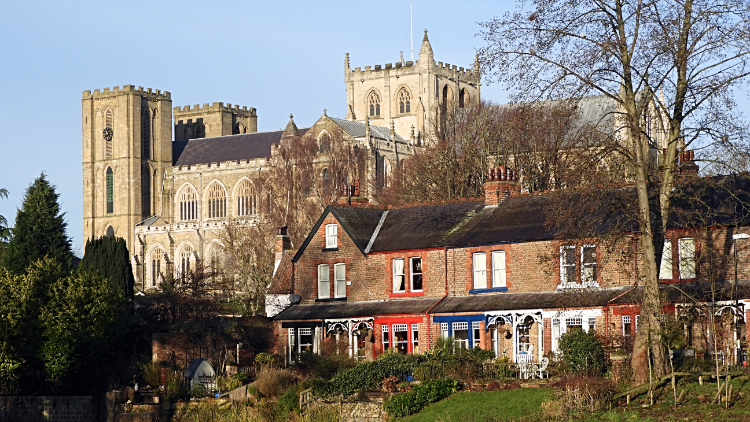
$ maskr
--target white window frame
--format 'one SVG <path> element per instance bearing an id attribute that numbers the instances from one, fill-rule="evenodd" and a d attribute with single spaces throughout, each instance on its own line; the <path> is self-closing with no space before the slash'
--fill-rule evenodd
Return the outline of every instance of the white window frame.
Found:
<path id="1" fill-rule="evenodd" d="M 406 293 L 405 273 L 404 275 L 405 269 L 405 263 L 403 258 L 395 258 L 392 260 L 393 278 L 393 293 Z M 401 266 L 400 273 L 397 269 L 397 262 L 400 262 Z M 403 284 L 403 289 L 398 291 L 399 284 L 404 283 Z M 398 277 L 401 277 L 401 283 L 398 281 Z"/>
<path id="2" fill-rule="evenodd" d="M 622 329 L 623 337 L 631 337 L 634 333 L 633 327 L 631 324 L 631 319 L 630 315 L 623 315 L 622 318 Z M 626 334 L 626 333 L 625 329 L 626 325 L 630 325 L 630 334 Z"/>
<path id="3" fill-rule="evenodd" d="M 478 252 L 472 254 L 473 285 L 474 289 L 487 289 L 487 279 L 486 275 L 487 269 L 487 265 L 486 260 L 487 256 L 486 252 Z M 479 264 L 477 261 L 480 256 L 483 262 Z"/>
<path id="4" fill-rule="evenodd" d="M 469 342 L 469 326 L 468 322 L 463 322 L 457 321 L 452 323 L 452 328 L 454 343 L 460 348 L 462 347 L 468 350 L 470 345 Z M 466 340 L 456 338 L 456 331 L 466 331 Z"/>
<path id="5" fill-rule="evenodd" d="M 303 327 L 297 329 L 298 337 L 297 342 L 298 352 L 298 356 L 302 353 L 302 349 L 303 345 L 306 346 L 310 346 L 312 352 L 315 353 L 315 333 L 312 328 Z M 311 339 L 311 343 L 302 343 L 302 336 L 306 336 L 304 335 L 309 335 Z"/>
<path id="6" fill-rule="evenodd" d="M 411 333 L 412 333 L 411 337 L 412 353 L 419 353 L 419 324 L 415 323 L 411 325 Z"/>
<path id="7" fill-rule="evenodd" d="M 588 244 L 590 245 L 582 245 L 580 253 L 581 261 L 581 272 L 580 276 L 582 285 L 590 286 L 597 285 L 596 272 L 597 260 L 597 256 L 596 245 Z M 594 263 L 586 263 L 584 258 L 586 249 L 594 249 Z M 586 273 L 588 268 L 591 268 L 592 274 L 591 280 L 586 280 Z"/>
<path id="8" fill-rule="evenodd" d="M 423 292 L 424 286 L 424 276 L 423 261 L 421 257 L 411 257 L 409 261 L 410 263 L 410 284 L 411 292 Z M 415 275 L 421 276 L 421 288 L 416 289 L 414 283 L 415 279 Z M 414 272 L 414 262 L 418 260 L 420 261 L 420 268 L 421 272 L 417 273 Z"/>
<path id="9" fill-rule="evenodd" d="M 678 238 L 679 262 L 680 279 L 687 279 L 696 278 L 695 239 L 693 238 Z"/>
<path id="10" fill-rule="evenodd" d="M 393 347 L 395 351 L 399 353 L 398 349 L 400 345 L 405 345 L 405 353 L 409 353 L 409 345 L 410 341 L 409 336 L 409 328 L 407 324 L 393 324 L 392 326 L 394 334 L 393 339 Z M 399 341 L 396 332 L 402 332 L 406 334 L 404 341 Z"/>
<path id="11" fill-rule="evenodd" d="M 572 285 L 576 285 L 578 279 L 575 275 L 577 271 L 575 260 L 575 246 L 560 246 L 560 285 L 564 287 L 568 287 Z M 573 250 L 574 263 L 568 265 L 565 260 L 568 250 Z M 573 267 L 573 273 L 572 280 L 568 279 L 566 268 Z"/>
<path id="12" fill-rule="evenodd" d="M 504 250 L 497 250 L 491 252 L 492 274 L 492 288 L 498 288 L 507 287 L 506 268 L 506 259 Z"/>
<path id="13" fill-rule="evenodd" d="M 325 227 L 326 239 L 325 241 L 326 249 L 330 249 L 337 248 L 337 224 L 327 224 Z"/>
<path id="14" fill-rule="evenodd" d="M 474 348 L 480 347 L 480 336 L 481 330 L 480 325 L 480 321 L 472 321 L 472 343 L 471 347 Z"/>
<path id="15" fill-rule="evenodd" d="M 661 263 L 660 264 L 659 279 L 673 279 L 672 253 L 672 243 L 670 239 L 665 239 L 663 247 Z"/>
<path id="16" fill-rule="evenodd" d="M 389 326 L 387 325 L 382 325 L 382 335 L 383 353 L 384 353 L 391 349 L 390 341 L 389 336 Z"/>
<path id="17" fill-rule="evenodd" d="M 296 331 L 295 328 L 288 328 L 289 355 L 288 361 L 291 363 L 295 361 L 299 354 L 297 343 Z"/>
<path id="18" fill-rule="evenodd" d="M 441 337 L 445 338 L 449 337 L 450 333 L 449 332 L 449 324 L 447 323 L 440 323 L 441 335 Z"/>
<path id="19" fill-rule="evenodd" d="M 317 268 L 318 268 L 318 299 L 330 299 L 330 268 L 329 264 L 319 264 Z"/>
<path id="20" fill-rule="evenodd" d="M 334 298 L 346 298 L 346 263 L 335 263 L 334 266 L 334 279 L 335 277 L 334 286 Z"/>

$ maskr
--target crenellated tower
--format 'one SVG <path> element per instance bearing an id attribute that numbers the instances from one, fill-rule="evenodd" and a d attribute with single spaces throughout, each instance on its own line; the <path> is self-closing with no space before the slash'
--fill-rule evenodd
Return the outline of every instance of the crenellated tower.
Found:
<path id="1" fill-rule="evenodd" d="M 478 62 L 475 60 L 473 68 L 465 68 L 441 62 L 435 62 L 432 48 L 425 30 L 417 62 L 403 61 L 403 53 L 398 62 L 366 67 L 351 69 L 348 52 L 345 58 L 345 80 L 347 87 L 347 120 L 363 122 L 368 119 L 373 126 L 390 127 L 393 122 L 396 133 L 405 138 L 411 139 L 412 127 L 416 134 L 415 139 L 423 139 L 428 136 L 439 113 L 449 107 L 463 108 L 470 103 L 477 103 L 480 99 L 481 76 Z"/>
<path id="2" fill-rule="evenodd" d="M 170 93 L 128 85 L 111 89 L 84 91 L 82 97 L 82 131 L 84 210 L 84 237 L 87 239 L 104 235 L 115 235 L 126 239 L 129 250 L 134 252 L 134 226 L 141 221 L 161 211 L 161 189 L 166 169 L 172 165 L 172 105 Z"/>

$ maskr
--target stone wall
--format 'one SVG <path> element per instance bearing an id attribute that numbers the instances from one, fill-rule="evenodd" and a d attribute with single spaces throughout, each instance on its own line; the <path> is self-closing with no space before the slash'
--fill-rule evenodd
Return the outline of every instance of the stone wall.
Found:
<path id="1" fill-rule="evenodd" d="M 97 414 L 93 397 L 89 396 L 0 396 L 0 422 L 22 421 L 27 422 L 43 421 L 48 422 L 92 422 L 97 420 Z"/>

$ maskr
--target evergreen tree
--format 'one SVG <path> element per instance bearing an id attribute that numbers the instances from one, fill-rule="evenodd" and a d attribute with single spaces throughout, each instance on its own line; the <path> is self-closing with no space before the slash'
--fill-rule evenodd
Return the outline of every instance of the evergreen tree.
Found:
<path id="1" fill-rule="evenodd" d="M 17 274 L 22 273 L 29 264 L 46 256 L 50 256 L 62 264 L 64 268 L 70 268 L 74 257 L 71 248 L 71 242 L 66 233 L 67 224 L 64 218 L 65 213 L 61 213 L 57 194 L 53 185 L 48 180 L 43 172 L 29 187 L 25 193 L 22 208 L 17 212 L 15 226 L 12 230 L 12 238 L 2 256 L 2 266 Z"/>
<path id="2" fill-rule="evenodd" d="M 0 215 L 0 261 L 1 261 L 3 253 L 7 245 L 7 243 L 11 238 L 10 234 L 10 230 L 7 226 L 7 220 L 4 216 Z M 0 199 L 7 199 L 9 192 L 5 188 L 0 188 Z"/>
<path id="3" fill-rule="evenodd" d="M 126 242 L 123 238 L 110 236 L 104 236 L 99 238 L 87 240 L 85 248 L 84 256 L 80 264 L 80 269 L 90 269 L 111 280 L 112 285 L 117 289 L 123 293 L 124 297 L 132 298 L 134 289 L 134 279 L 132 266 L 126 244 Z"/>

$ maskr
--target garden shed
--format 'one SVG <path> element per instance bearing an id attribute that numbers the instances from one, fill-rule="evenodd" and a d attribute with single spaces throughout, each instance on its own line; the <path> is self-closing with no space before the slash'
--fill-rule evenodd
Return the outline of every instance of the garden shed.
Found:
<path id="1" fill-rule="evenodd" d="M 195 358 L 184 372 L 184 378 L 189 381 L 191 390 L 198 385 L 202 386 L 208 391 L 212 391 L 216 389 L 216 374 L 214 369 L 210 363 L 204 358 Z"/>

